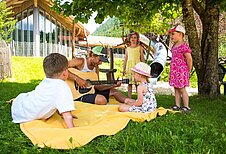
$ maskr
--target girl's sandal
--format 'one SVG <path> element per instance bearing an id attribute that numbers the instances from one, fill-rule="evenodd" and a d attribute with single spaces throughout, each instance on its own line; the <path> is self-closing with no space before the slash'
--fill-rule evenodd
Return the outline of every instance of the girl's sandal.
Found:
<path id="1" fill-rule="evenodd" d="M 172 106 L 171 109 L 175 111 L 179 111 L 180 109 L 181 108 L 176 105 Z"/>
<path id="2" fill-rule="evenodd" d="M 184 112 L 188 112 L 192 109 L 188 107 L 187 107 L 183 107 L 180 109 Z"/>

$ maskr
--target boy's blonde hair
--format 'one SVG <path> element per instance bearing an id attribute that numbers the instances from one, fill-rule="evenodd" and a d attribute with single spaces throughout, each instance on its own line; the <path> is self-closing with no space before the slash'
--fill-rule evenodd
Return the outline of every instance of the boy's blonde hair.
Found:
<path id="1" fill-rule="evenodd" d="M 45 57 L 45 58 L 43 62 L 43 66 L 46 77 L 51 78 L 52 78 L 58 75 L 64 71 L 64 70 L 68 68 L 68 61 L 66 57 L 65 56 L 58 53 L 52 53 Z"/>

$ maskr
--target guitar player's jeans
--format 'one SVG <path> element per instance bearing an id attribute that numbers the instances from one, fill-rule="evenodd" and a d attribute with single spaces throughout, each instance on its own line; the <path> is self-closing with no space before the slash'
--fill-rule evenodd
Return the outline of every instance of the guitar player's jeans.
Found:
<path id="1" fill-rule="evenodd" d="M 95 93 L 93 94 L 88 94 L 81 97 L 77 99 L 76 100 L 76 101 L 80 101 L 90 103 L 95 104 L 95 99 L 97 95 L 98 94 L 103 95 L 106 99 L 108 103 L 109 101 L 109 97 L 110 89 L 106 90 L 100 91 L 96 89 L 95 88 Z"/>

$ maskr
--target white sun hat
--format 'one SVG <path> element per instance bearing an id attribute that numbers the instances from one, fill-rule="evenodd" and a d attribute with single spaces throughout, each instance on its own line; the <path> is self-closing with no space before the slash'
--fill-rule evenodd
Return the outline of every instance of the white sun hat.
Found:
<path id="1" fill-rule="evenodd" d="M 150 73 L 151 71 L 151 67 L 147 64 L 143 62 L 141 62 L 137 63 L 133 68 L 130 69 L 133 71 L 142 75 L 149 77 L 151 77 Z"/>
<path id="2" fill-rule="evenodd" d="M 174 26 L 169 30 L 168 31 L 169 33 L 177 31 L 178 32 L 182 32 L 184 35 L 185 33 L 186 32 L 184 27 L 180 25 L 176 25 L 178 26 Z"/>

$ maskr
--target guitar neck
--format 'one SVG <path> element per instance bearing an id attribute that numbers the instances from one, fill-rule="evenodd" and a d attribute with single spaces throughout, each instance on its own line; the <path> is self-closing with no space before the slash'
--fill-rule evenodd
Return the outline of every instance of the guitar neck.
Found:
<path id="1" fill-rule="evenodd" d="M 69 68 L 69 70 L 71 73 L 76 75 L 83 79 L 85 79 L 88 83 L 88 85 L 94 85 L 107 84 L 111 85 L 109 84 L 115 84 L 119 81 L 122 81 L 122 83 L 127 83 L 127 84 L 129 83 L 129 79 L 115 80 L 109 80 L 111 81 L 105 80 L 98 80 L 98 74 L 97 76 L 96 72 L 83 72 L 79 70 L 73 68 Z"/>
<path id="2" fill-rule="evenodd" d="M 109 81 L 105 80 L 102 80 L 98 81 L 89 81 L 92 85 L 96 85 L 105 84 L 116 84 L 118 82 L 116 81 Z"/>
<path id="3" fill-rule="evenodd" d="M 106 84 L 110 84 L 108 85 L 112 84 L 116 84 L 118 81 L 122 81 L 122 83 L 127 83 L 128 84 L 129 83 L 129 79 L 125 79 L 121 80 L 109 80 L 111 81 L 103 80 L 99 80 L 93 81 L 95 80 L 90 81 L 92 80 L 87 80 L 87 83 L 88 81 L 90 85 L 95 85 Z"/>

